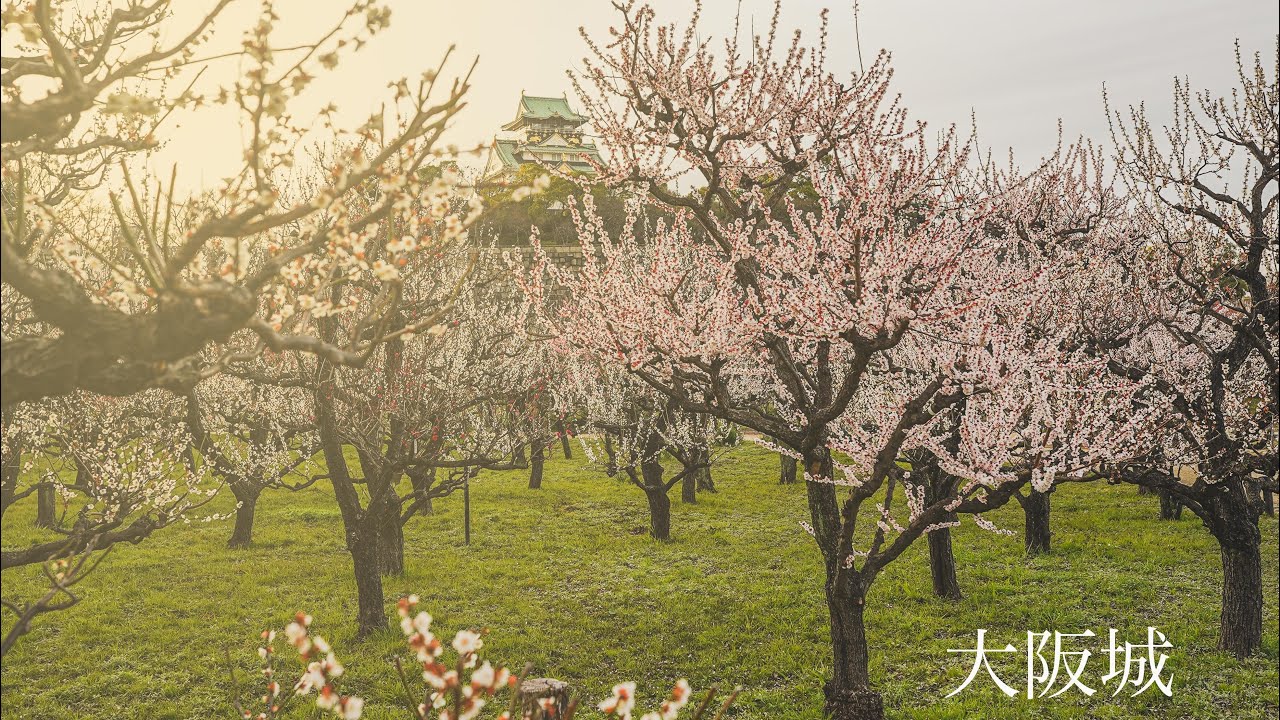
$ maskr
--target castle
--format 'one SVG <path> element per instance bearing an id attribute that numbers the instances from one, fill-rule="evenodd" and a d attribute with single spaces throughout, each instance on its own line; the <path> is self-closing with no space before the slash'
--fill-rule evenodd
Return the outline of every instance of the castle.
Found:
<path id="1" fill-rule="evenodd" d="M 566 97 L 539 97 L 522 94 L 515 119 L 501 127 L 505 134 L 495 136 L 481 180 L 482 184 L 506 184 L 520 167 L 539 162 L 562 171 L 595 174 L 590 160 L 600 162 L 599 150 L 592 140 L 585 137 L 582 127 L 587 119 L 573 111 Z"/>

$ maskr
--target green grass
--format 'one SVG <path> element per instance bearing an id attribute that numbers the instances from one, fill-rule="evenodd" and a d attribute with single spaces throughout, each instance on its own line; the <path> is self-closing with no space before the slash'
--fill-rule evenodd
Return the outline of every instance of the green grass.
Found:
<path id="1" fill-rule="evenodd" d="M 807 517 L 803 486 L 776 486 L 776 457 L 750 445 L 731 452 L 715 469 L 719 494 L 702 494 L 696 507 L 673 502 L 672 542 L 650 540 L 643 494 L 576 461 L 552 461 L 542 491 L 526 490 L 524 473 L 488 473 L 472 484 L 473 543 L 462 544 L 462 496 L 437 501 L 435 516 L 413 520 L 406 529 L 406 576 L 386 579 L 388 606 L 399 594 L 417 593 L 445 636 L 462 627 L 489 627 L 483 656 L 571 682 L 593 705 L 615 680 L 637 680 L 648 706 L 679 676 L 701 689 L 714 683 L 745 688 L 733 718 L 818 718 L 829 653 L 818 551 L 797 523 Z M 1189 513 L 1181 522 L 1158 522 L 1156 500 L 1127 487 L 1065 486 L 1054 495 L 1054 552 L 1025 559 L 1020 538 L 986 533 L 967 523 L 954 536 L 964 601 L 950 604 L 931 597 L 924 542 L 919 542 L 877 579 L 867 609 L 874 681 L 892 718 L 1276 718 L 1277 709 L 1277 535 L 1275 519 L 1263 518 L 1266 622 L 1261 656 L 1242 662 L 1214 651 L 1221 575 L 1216 544 Z M 81 587 L 84 601 L 69 611 L 41 618 L 4 663 L 2 718 L 230 718 L 225 651 L 249 674 L 255 667 L 258 631 L 281 626 L 298 608 L 310 611 L 348 669 L 343 690 L 367 697 L 369 719 L 403 717 L 390 660 L 402 651 L 398 630 L 359 643 L 354 640 L 355 591 L 338 512 L 328 486 L 297 493 L 267 493 L 259 503 L 255 548 L 226 550 L 228 522 L 169 528 L 138 546 L 122 546 Z M 1150 624 L 1162 629 L 1174 645 L 1167 667 L 1175 682 L 1172 699 L 1150 692 L 1136 699 L 1112 698 L 1110 687 L 1089 699 L 1074 691 L 1051 700 L 1006 699 L 985 676 L 955 699 L 941 699 L 969 673 L 966 662 L 946 649 L 973 647 L 976 628 L 986 628 L 993 644 L 1025 645 L 1026 630 L 1093 631 L 1104 637 L 1111 626 L 1136 643 Z M 30 508 L 18 507 L 4 519 L 4 545 L 13 548 L 36 537 Z M 3 573 L 3 594 L 29 597 L 39 589 L 31 568 Z M 1017 688 L 1025 684 L 1025 654 L 995 661 L 1004 679 Z M 1002 527 L 1021 528 L 1017 504 L 989 516 Z M 1096 688 L 1106 659 L 1094 657 L 1084 679 Z"/>

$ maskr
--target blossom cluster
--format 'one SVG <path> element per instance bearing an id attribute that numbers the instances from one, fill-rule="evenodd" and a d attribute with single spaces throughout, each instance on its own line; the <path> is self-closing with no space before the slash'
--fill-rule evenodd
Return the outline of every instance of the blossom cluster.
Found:
<path id="1" fill-rule="evenodd" d="M 424 720 L 474 720 L 501 690 L 511 691 L 509 707 L 492 716 L 497 720 L 540 718 L 554 720 L 560 717 L 566 698 L 544 697 L 522 707 L 525 700 L 519 693 L 520 679 L 505 668 L 480 659 L 479 651 L 485 646 L 481 634 L 465 629 L 458 631 L 448 645 L 456 656 L 450 664 L 443 661 L 447 646 L 432 632 L 432 616 L 421 608 L 418 596 L 410 595 L 398 599 L 397 610 L 406 644 L 421 669 L 426 696 L 425 701 L 409 708 L 414 717 Z M 263 662 L 261 673 L 266 686 L 260 711 L 242 708 L 238 697 L 233 698 L 239 714 L 246 720 L 268 720 L 279 717 L 293 698 L 316 693 L 316 706 L 345 720 L 358 720 L 366 705 L 361 698 L 340 694 L 335 685 L 345 671 L 324 639 L 311 630 L 312 616 L 299 612 L 283 631 L 284 638 L 298 653 L 305 668 L 294 684 L 282 686 L 276 678 L 280 672 L 274 644 L 278 633 L 264 630 L 258 653 Z M 605 717 L 630 720 L 636 711 L 636 682 L 615 684 L 609 697 L 596 704 Z M 657 709 L 640 715 L 640 720 L 676 720 L 693 695 L 687 680 L 679 679 Z M 710 702 L 710 693 L 692 720 L 702 718 Z M 720 717 L 736 698 L 736 692 L 720 705 Z M 569 700 L 568 713 L 575 711 L 578 703 Z M 400 679 L 409 690 L 404 672 Z"/>
<path id="2" fill-rule="evenodd" d="M 400 624 L 408 644 L 422 668 L 422 677 L 429 689 L 427 701 L 417 707 L 418 717 L 426 718 L 432 709 L 438 710 L 440 720 L 471 720 L 479 714 L 487 702 L 499 690 L 517 683 L 519 679 L 500 666 L 495 668 L 487 660 L 480 664 L 478 653 L 484 644 L 480 634 L 464 629 L 457 632 L 450 644 L 458 657 L 453 668 L 439 661 L 445 647 L 430 630 L 432 619 L 427 612 L 418 610 L 418 596 L 411 595 L 398 600 L 397 609 L 401 619 Z M 462 676 L 468 669 L 471 674 L 464 680 Z"/>
<path id="3" fill-rule="evenodd" d="M 600 702 L 597 707 L 607 716 L 619 718 L 619 720 L 630 720 L 635 706 L 636 682 L 626 682 L 614 686 L 610 697 Z M 677 681 L 671 692 L 656 711 L 647 712 L 640 716 L 640 720 L 675 720 L 690 699 L 691 689 L 686 680 L 682 679 Z"/>
<path id="4" fill-rule="evenodd" d="M 273 629 L 262 632 L 263 643 L 258 649 L 258 654 L 263 662 L 261 673 L 265 683 L 265 692 L 260 698 L 263 709 L 257 712 L 240 706 L 239 698 L 234 698 L 238 711 L 245 720 L 269 720 L 280 716 L 289 702 L 297 696 L 316 695 L 315 704 L 318 709 L 328 712 L 343 720 L 358 720 L 363 712 L 364 702 L 360 697 L 340 694 L 336 688 L 336 680 L 344 674 L 344 668 L 335 656 L 326 640 L 311 630 L 312 616 L 299 612 L 283 631 L 285 640 L 296 650 L 305 668 L 296 681 L 290 686 L 283 688 L 277 678 L 279 672 L 274 643 L 278 635 Z"/>

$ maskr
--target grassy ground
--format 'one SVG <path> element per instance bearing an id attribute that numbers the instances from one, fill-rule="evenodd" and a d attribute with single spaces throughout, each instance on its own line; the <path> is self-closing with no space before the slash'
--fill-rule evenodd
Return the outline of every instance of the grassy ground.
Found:
<path id="1" fill-rule="evenodd" d="M 749 445 L 730 453 L 715 470 L 719 493 L 702 495 L 695 507 L 675 502 L 671 543 L 650 540 L 642 493 L 576 461 L 551 462 L 542 491 L 527 491 L 522 473 L 492 473 L 473 482 L 473 543 L 462 544 L 462 496 L 439 501 L 435 516 L 412 520 L 407 529 L 407 575 L 386 580 L 386 597 L 416 592 L 447 636 L 460 627 L 489 627 L 484 656 L 569 681 L 591 700 L 602 698 L 613 681 L 634 679 L 651 702 L 681 675 L 697 687 L 743 685 L 736 718 L 817 718 L 829 655 L 818 552 L 797 523 L 806 517 L 803 486 L 776 486 L 776 457 Z M 1063 487 L 1054 497 L 1054 552 L 1034 559 L 1024 558 L 1020 538 L 983 532 L 969 523 L 956 532 L 956 552 L 965 599 L 955 604 L 931 596 L 924 543 L 920 542 L 876 580 L 868 609 L 873 681 L 884 694 L 890 718 L 1275 718 L 1277 713 L 1277 525 L 1264 517 L 1265 629 L 1261 656 L 1241 663 L 1214 650 L 1221 576 L 1216 545 L 1190 514 L 1180 522 L 1158 522 L 1156 500 L 1127 487 Z M 4 662 L 2 718 L 231 718 L 224 651 L 252 673 L 258 632 L 306 608 L 347 666 L 344 689 L 369 699 L 369 718 L 408 717 L 392 707 L 399 699 L 389 659 L 402 652 L 398 630 L 359 644 L 353 640 L 355 593 L 338 512 L 327 486 L 298 494 L 267 494 L 260 503 L 255 548 L 227 550 L 228 523 L 171 528 L 138 546 L 123 546 L 82 587 L 82 604 L 41 621 Z M 1024 646 L 1027 630 L 1093 631 L 1105 638 L 1111 626 L 1132 642 L 1143 640 L 1148 624 L 1160 628 L 1174 645 L 1165 671 L 1173 674 L 1173 698 L 1150 692 L 1136 699 L 1112 698 L 1111 686 L 1088 699 L 1075 690 L 1051 700 L 1007 699 L 984 675 L 953 700 L 941 699 L 968 674 L 969 664 L 946 649 L 973 647 L 976 628 L 988 628 L 989 644 Z M 6 548 L 32 540 L 31 517 L 15 507 L 3 527 Z M 1004 680 L 1025 689 L 1025 649 L 994 661 Z M 21 569 L 3 575 L 3 594 L 31 596 L 35 574 Z M 990 516 L 1002 527 L 1020 528 L 1017 505 Z M 1106 657 L 1093 658 L 1083 679 L 1097 689 Z"/>

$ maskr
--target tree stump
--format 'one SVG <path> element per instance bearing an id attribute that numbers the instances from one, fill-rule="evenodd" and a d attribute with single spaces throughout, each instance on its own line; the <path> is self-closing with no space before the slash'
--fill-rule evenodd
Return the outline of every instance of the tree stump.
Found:
<path id="1" fill-rule="evenodd" d="M 522 717 L 549 718 L 561 718 L 567 710 L 570 699 L 570 688 L 567 683 L 551 678 L 529 678 L 521 681 L 518 694 Z M 552 700 L 553 714 L 548 714 L 542 711 L 541 700 L 548 699 Z"/>

